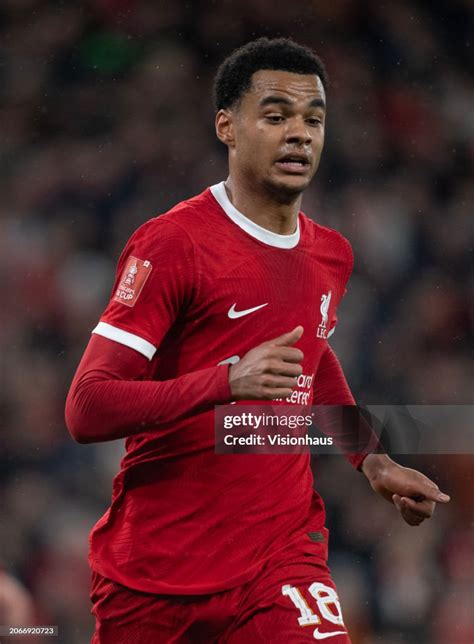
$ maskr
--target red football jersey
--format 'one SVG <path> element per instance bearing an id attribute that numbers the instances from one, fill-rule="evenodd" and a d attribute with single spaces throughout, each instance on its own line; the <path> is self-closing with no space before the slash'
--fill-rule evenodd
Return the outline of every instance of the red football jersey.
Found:
<path id="1" fill-rule="evenodd" d="M 132 236 L 120 258 L 112 298 L 94 332 L 132 348 L 149 358 L 149 380 L 168 380 L 228 361 L 236 361 L 252 348 L 302 324 L 305 332 L 297 345 L 304 353 L 303 372 L 293 400 L 311 404 L 315 373 L 336 319 L 336 308 L 344 292 L 353 261 L 350 245 L 339 233 L 316 224 L 300 212 L 295 234 L 279 235 L 262 228 L 237 211 L 228 198 L 222 182 L 143 225 Z M 189 414 L 127 438 L 121 470 L 114 480 L 112 506 L 91 531 L 90 564 L 97 572 L 128 587 L 153 593 L 198 594 L 221 591 L 245 582 L 258 571 L 264 561 L 293 541 L 304 540 L 311 543 L 308 533 L 320 530 L 325 520 L 323 503 L 314 489 L 309 454 L 217 455 L 214 450 L 214 416 L 212 411 Z"/>

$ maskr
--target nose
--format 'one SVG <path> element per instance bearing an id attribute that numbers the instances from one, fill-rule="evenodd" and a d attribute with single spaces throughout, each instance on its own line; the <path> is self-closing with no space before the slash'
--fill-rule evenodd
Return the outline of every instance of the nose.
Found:
<path id="1" fill-rule="evenodd" d="M 285 138 L 287 143 L 292 143 L 302 145 L 309 145 L 312 141 L 312 134 L 309 127 L 305 122 L 303 118 L 294 118 L 287 121 L 288 124 Z"/>

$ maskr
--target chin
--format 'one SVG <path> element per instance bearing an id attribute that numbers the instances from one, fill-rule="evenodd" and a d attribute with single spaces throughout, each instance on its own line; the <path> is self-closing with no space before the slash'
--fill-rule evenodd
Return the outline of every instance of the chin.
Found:
<path id="1" fill-rule="evenodd" d="M 297 176 L 265 182 L 265 186 L 278 201 L 282 203 L 290 203 L 300 196 L 309 185 L 312 178 Z"/>

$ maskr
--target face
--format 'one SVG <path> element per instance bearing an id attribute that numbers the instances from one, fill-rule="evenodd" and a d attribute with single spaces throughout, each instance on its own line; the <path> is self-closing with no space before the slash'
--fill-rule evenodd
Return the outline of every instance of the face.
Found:
<path id="1" fill-rule="evenodd" d="M 262 187 L 283 201 L 299 196 L 309 184 L 318 167 L 324 141 L 325 113 L 325 93 L 320 78 L 315 75 L 305 75 L 273 70 L 260 70 L 253 75 L 251 87 L 242 97 L 238 105 L 228 110 L 221 110 L 216 116 L 216 128 L 218 136 L 229 147 L 229 161 L 231 173 L 244 179 L 247 185 L 258 189 Z"/>

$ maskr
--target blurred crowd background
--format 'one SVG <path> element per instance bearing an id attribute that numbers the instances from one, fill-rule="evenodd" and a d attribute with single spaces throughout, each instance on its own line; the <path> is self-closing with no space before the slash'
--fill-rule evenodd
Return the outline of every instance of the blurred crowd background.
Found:
<path id="1" fill-rule="evenodd" d="M 273 2 L 269 0 L 94 0 L 1 0 L 0 11 L 0 268 L 5 278 L 0 307 L 0 569 L 0 623 L 8 623 L 15 613 L 23 620 L 59 625 L 61 644 L 88 643 L 93 627 L 88 598 L 87 535 L 109 503 L 112 479 L 122 453 L 122 443 L 77 446 L 68 435 L 63 418 L 64 398 L 75 368 L 108 297 L 119 252 L 132 231 L 144 221 L 226 177 L 226 151 L 214 136 L 211 85 L 216 66 L 232 49 L 257 36 L 290 36 L 314 48 L 325 60 L 332 82 L 328 97 L 327 141 L 320 171 L 304 198 L 304 211 L 318 222 L 341 230 L 353 244 L 357 262 L 333 341 L 358 401 L 375 404 L 472 404 L 472 355 L 469 343 L 473 314 L 472 234 L 474 142 L 474 93 L 471 73 L 473 6 L 470 0 L 350 0 Z M 392 507 L 371 492 L 364 478 L 336 456 L 319 458 L 315 470 L 317 485 L 327 503 L 331 536 L 331 563 L 354 644 L 472 644 L 474 640 L 473 596 L 474 580 L 472 519 L 474 462 L 468 455 L 403 458 L 433 477 L 454 499 L 417 530 L 403 524 Z"/>

